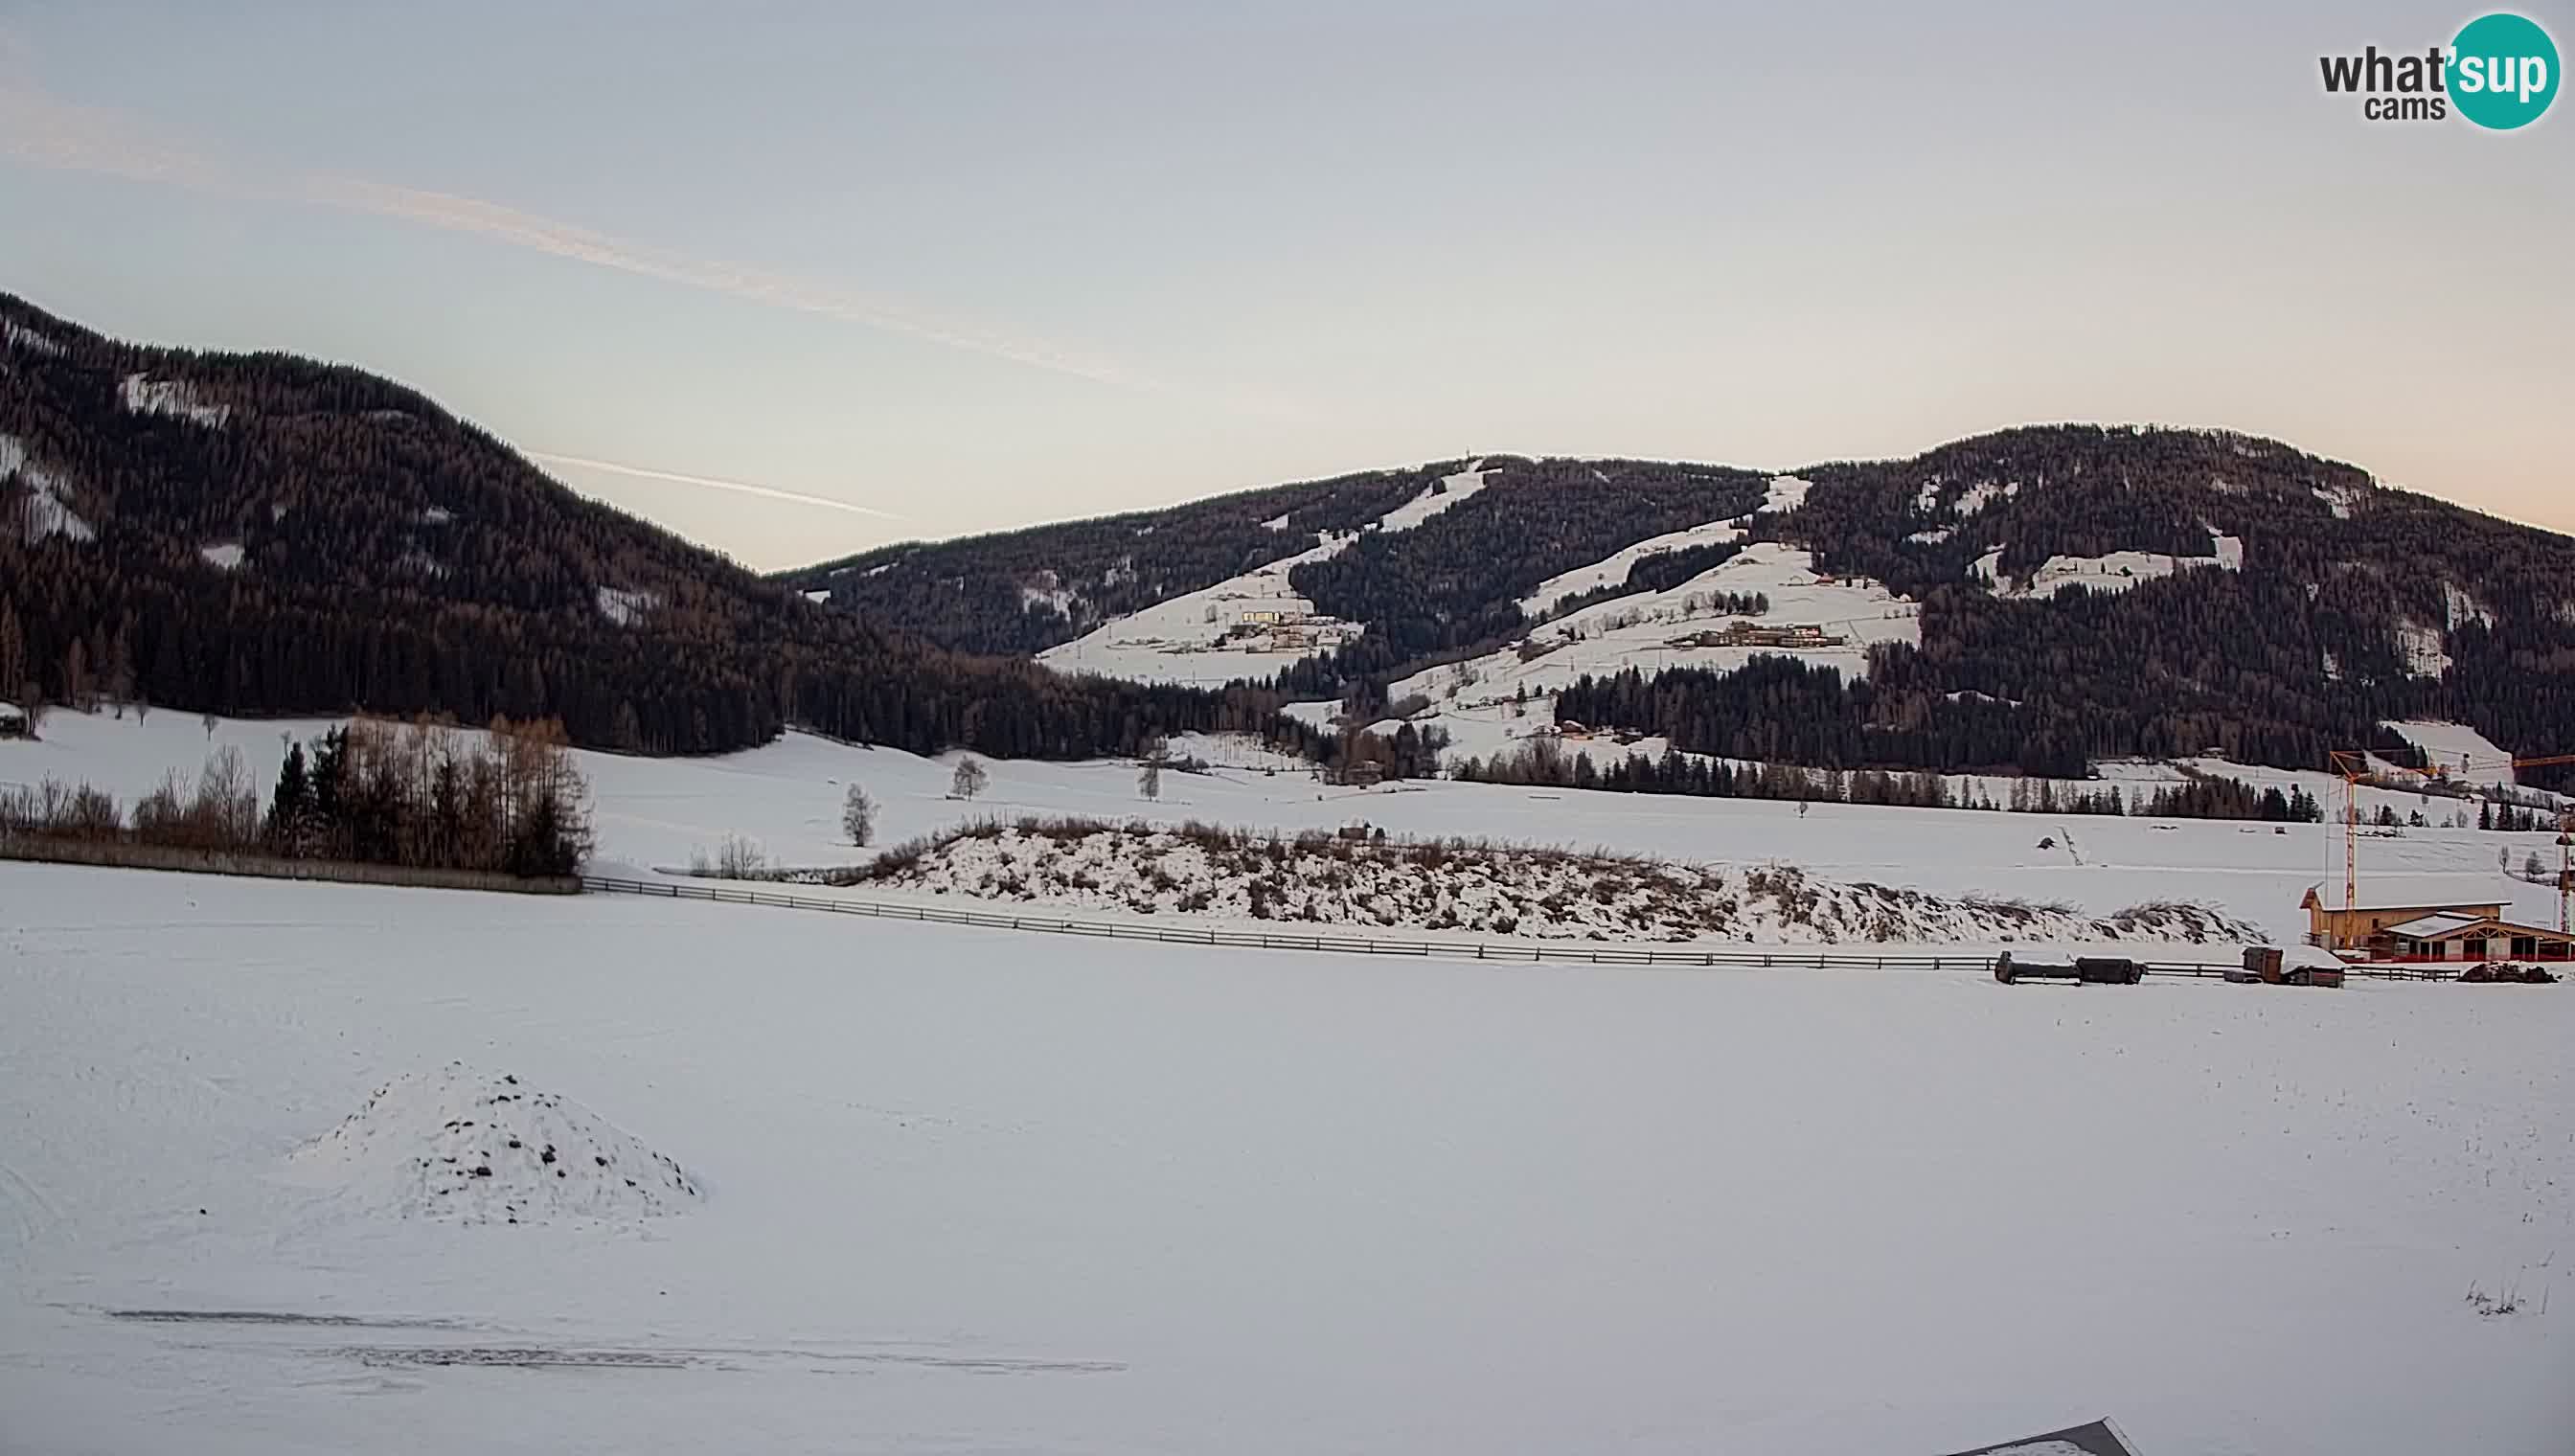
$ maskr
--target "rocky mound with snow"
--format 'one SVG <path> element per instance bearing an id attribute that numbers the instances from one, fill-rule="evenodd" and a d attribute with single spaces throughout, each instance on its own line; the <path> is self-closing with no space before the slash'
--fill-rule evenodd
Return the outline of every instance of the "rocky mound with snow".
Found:
<path id="1" fill-rule="evenodd" d="M 629 1220 L 685 1210 L 703 1196 L 678 1164 L 575 1102 L 528 1087 L 512 1074 L 483 1074 L 452 1062 L 434 1073 L 406 1073 L 385 1084 L 337 1127 L 289 1155 L 297 1180 L 333 1189 L 372 1213 L 476 1222 L 518 1223 L 565 1217 Z"/>
<path id="2" fill-rule="evenodd" d="M 1131 912 L 1198 914 L 1267 921 L 1560 938 L 1799 943 L 1848 941 L 1994 943 L 2130 940 L 2249 943 L 2267 939 L 2257 926 L 2207 906 L 2179 903 L 2143 905 L 2096 918 L 2066 907 L 1995 898 L 1952 898 L 1881 885 L 1820 879 L 1794 867 L 1690 864 L 1483 843 L 1390 841 L 1368 834 L 1307 832 L 1291 839 L 1216 828 L 1035 820 L 971 826 L 939 841 L 891 850 L 866 872 L 868 882 L 910 890 Z"/>

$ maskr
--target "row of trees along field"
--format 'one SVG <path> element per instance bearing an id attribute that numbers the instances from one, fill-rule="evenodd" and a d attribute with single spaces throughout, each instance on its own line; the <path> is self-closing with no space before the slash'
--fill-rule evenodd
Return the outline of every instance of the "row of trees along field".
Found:
<path id="1" fill-rule="evenodd" d="M 1839 803 L 2011 810 L 2051 814 L 2091 814 L 2244 819 L 2284 823 L 2321 821 L 2322 806 L 2302 789 L 2255 788 L 2236 779 L 2206 776 L 2131 794 L 2118 785 L 2078 786 L 2044 778 L 2013 778 L 2003 800 L 1927 771 L 1818 770 L 1777 763 L 1738 764 L 1667 749 L 1659 758 L 1634 752 L 1601 768 L 1586 754 L 1566 750 L 1555 737 L 1540 734 L 1515 750 L 1485 758 L 1466 757 L 1452 765 L 1451 776 L 1466 781 L 1655 793 Z"/>
<path id="2" fill-rule="evenodd" d="M 561 724 L 495 721 L 480 734 L 430 721 L 404 723 L 364 718 L 287 747 L 267 806 L 240 751 L 230 746 L 211 754 L 194 783 L 176 769 L 127 812 L 103 789 L 51 779 L 0 796 L 0 829 L 37 835 L 308 859 L 354 861 L 535 876 L 573 873 L 591 848 L 588 785 L 574 763 Z"/>

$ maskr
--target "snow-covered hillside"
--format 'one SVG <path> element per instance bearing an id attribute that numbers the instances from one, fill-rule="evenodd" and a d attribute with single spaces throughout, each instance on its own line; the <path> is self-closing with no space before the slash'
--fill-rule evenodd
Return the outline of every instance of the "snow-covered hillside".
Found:
<path id="1" fill-rule="evenodd" d="M 199 1456 L 630 1451 L 1662 1452 L 1929 1456 L 2109 1413 L 2143 1453 L 2558 1456 L 2567 1427 L 2562 1338 L 2575 1237 L 2575 996 L 2565 987 L 2357 983 L 2342 992 L 2151 980 L 2140 988 L 2003 987 L 1973 974 L 1521 967 L 1120 943 L 607 896 L 517 897 L 0 864 L 0 1448 Z M 678 1157 L 707 1197 L 683 1217 L 522 1224 L 366 1216 L 293 1176 L 293 1152 L 400 1072 L 461 1058 L 596 1107 Z"/>
<path id="2" fill-rule="evenodd" d="M 167 416 L 212 429 L 221 429 L 230 417 L 230 406 L 203 404 L 191 385 L 183 381 L 155 381 L 140 373 L 127 376 L 122 383 L 120 398 L 124 408 L 137 414 Z"/>
<path id="3" fill-rule="evenodd" d="M 1057 670 L 1144 682 L 1221 684 L 1241 678 L 1263 678 L 1357 635 L 1359 626 L 1317 615 L 1311 602 L 1293 591 L 1288 578 L 1296 567 L 1337 556 L 1355 537 L 1338 537 L 1212 586 L 1110 621 L 1075 640 L 1038 654 L 1038 660 Z"/>
<path id="4" fill-rule="evenodd" d="M 1523 615 L 1534 619 L 1553 609 L 1562 599 L 1625 583 L 1636 562 L 1697 546 L 1720 544 L 1740 539 L 1745 532 L 1739 520 L 1713 522 L 1645 539 L 1616 552 L 1604 560 L 1549 579 L 1517 604 Z"/>
<path id="5" fill-rule="evenodd" d="M 2384 725 L 2423 751 L 2443 776 L 2466 783 L 2514 786 L 2519 781 L 2511 764 L 2513 755 L 2471 728 L 2453 723 L 2406 721 Z"/>
<path id="6" fill-rule="evenodd" d="M 2014 599 L 2049 598 L 2066 585 L 2079 586 L 2096 593 L 2123 593 L 2141 584 L 2191 570 L 2243 570 L 2243 544 L 2235 537 L 2215 536 L 2210 557 L 2182 557 L 2124 550 L 2097 557 L 2052 556 L 2025 582 L 2004 582 L 1999 575 L 2000 549 L 1988 553 L 1972 566 L 1970 576 L 1988 586 L 1997 596 Z"/>
<path id="7" fill-rule="evenodd" d="M 1399 532 L 1413 529 L 1433 517 L 1462 504 L 1484 489 L 1489 474 L 1476 462 L 1461 471 L 1442 478 L 1438 483 L 1385 515 L 1376 523 L 1375 529 L 1387 532 Z"/>
<path id="8" fill-rule="evenodd" d="M 83 542 L 95 539 L 94 528 L 72 510 L 65 500 L 67 484 L 58 474 L 29 463 L 24 443 L 7 434 L 0 434 L 0 503 L 4 503 L 11 483 L 24 493 L 15 504 L 14 521 L 0 515 L 0 531 L 15 527 L 22 541 L 32 544 L 56 536 Z"/>
<path id="9" fill-rule="evenodd" d="M 1809 553 L 1780 543 L 1762 542 L 1670 590 L 1608 599 L 1532 629 L 1525 642 L 1451 666 L 1426 670 L 1391 687 L 1395 699 L 1416 694 L 1464 709 L 1554 694 L 1583 677 L 1606 677 L 1631 668 L 1647 674 L 1684 666 L 1729 671 L 1757 656 L 1784 656 L 1838 669 L 1848 678 L 1865 677 L 1869 648 L 1882 643 L 1919 644 L 1919 605 L 1863 578 L 1838 579 L 1816 573 Z M 1768 611 L 1755 615 L 1730 610 L 1722 599 L 1755 594 L 1768 598 Z"/>
<path id="10" fill-rule="evenodd" d="M 1358 636 L 1364 627 L 1316 613 L 1314 604 L 1294 591 L 1288 578 L 1296 567 L 1337 557 L 1357 536 L 1328 537 L 1311 549 L 1275 561 L 1214 585 L 1108 621 L 1081 637 L 1038 654 L 1038 660 L 1059 671 L 1144 682 L 1217 685 L 1244 678 L 1262 679 Z M 1445 477 L 1364 529 L 1387 532 L 1407 531 L 1472 497 L 1484 487 L 1487 473 L 1471 467 Z"/>

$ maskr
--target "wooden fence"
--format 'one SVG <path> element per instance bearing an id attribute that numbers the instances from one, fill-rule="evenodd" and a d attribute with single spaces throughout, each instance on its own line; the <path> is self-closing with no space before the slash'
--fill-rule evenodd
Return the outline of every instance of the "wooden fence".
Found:
<path id="1" fill-rule="evenodd" d="M 584 876 L 580 882 L 585 891 L 805 910 L 899 920 L 1164 943 L 1355 954 L 1458 958 L 1483 961 L 1753 969 L 1770 968 L 1990 970 L 1994 958 L 1984 953 L 1873 949 L 1865 945 L 1767 946 L 1696 946 L 1580 941 L 1549 943 L 1436 940 L 1228 927 L 1089 921 L 1037 914 L 810 895 L 720 885 Z M 2141 961 L 2149 973 L 2215 978 L 2241 961 L 2178 962 Z M 2418 969 L 2351 966 L 2348 975 L 2411 979 L 2423 977 Z"/>

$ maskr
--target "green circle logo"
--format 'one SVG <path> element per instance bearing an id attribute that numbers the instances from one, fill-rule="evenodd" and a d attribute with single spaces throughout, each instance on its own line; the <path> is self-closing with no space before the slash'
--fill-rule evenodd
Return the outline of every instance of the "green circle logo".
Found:
<path id="1" fill-rule="evenodd" d="M 2472 21 L 2457 34 L 2452 46 L 2447 81 L 2450 98 L 2462 116 L 2480 127 L 2497 130 L 2518 129 L 2536 120 L 2548 109 L 2559 85 L 2559 54 L 2551 38 L 2538 23 L 2517 14 L 2495 12 Z"/>

